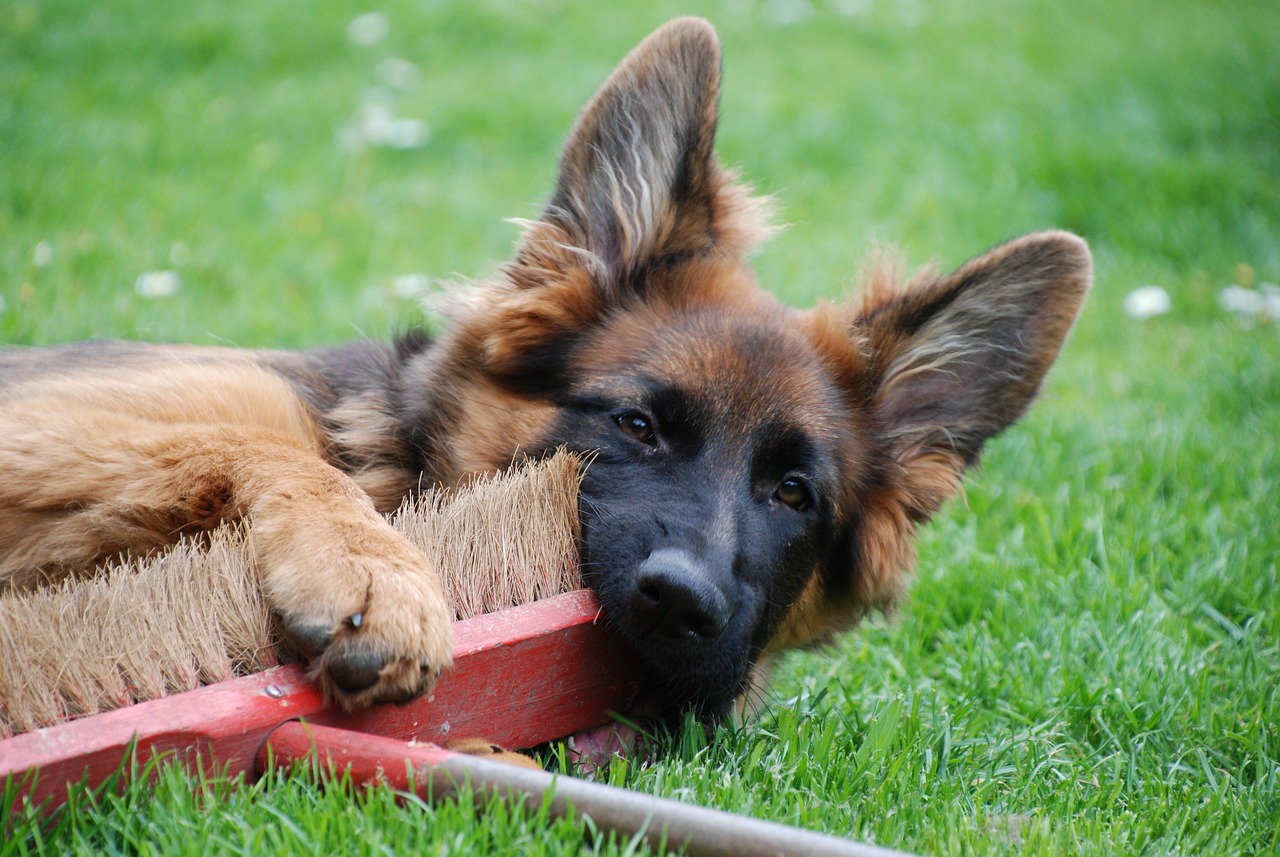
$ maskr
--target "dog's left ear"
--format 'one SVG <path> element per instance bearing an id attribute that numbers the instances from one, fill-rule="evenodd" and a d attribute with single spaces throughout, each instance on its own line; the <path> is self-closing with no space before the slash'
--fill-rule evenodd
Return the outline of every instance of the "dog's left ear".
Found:
<path id="1" fill-rule="evenodd" d="M 1017 421 L 1034 398 L 1076 318 L 1092 280 L 1091 258 L 1085 242 L 1068 232 L 1043 232 L 1017 239 L 976 258 L 949 275 L 916 286 L 871 311 L 858 322 L 877 370 L 875 405 L 880 422 L 904 462 L 920 452 L 935 450 L 955 455 L 964 467 L 975 462 L 985 441 Z"/>
<path id="2" fill-rule="evenodd" d="M 871 364 L 869 395 L 873 418 L 889 455 L 891 471 L 881 485 L 865 498 L 858 544 L 862 555 L 856 559 L 863 597 L 873 602 L 890 600 L 913 557 L 911 532 L 957 492 L 965 469 L 976 462 L 985 442 L 1015 422 L 1033 400 L 1075 321 L 1092 280 L 1092 263 L 1085 241 L 1067 232 L 1043 232 L 1017 239 L 967 263 L 950 275 L 917 283 L 902 294 L 875 302 L 854 324 L 855 334 Z"/>

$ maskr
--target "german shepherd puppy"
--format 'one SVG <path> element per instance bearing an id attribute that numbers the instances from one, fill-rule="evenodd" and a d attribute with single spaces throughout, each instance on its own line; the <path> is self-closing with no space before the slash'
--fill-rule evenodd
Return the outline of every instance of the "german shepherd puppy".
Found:
<path id="1" fill-rule="evenodd" d="M 0 352 L 0 588 L 25 588 L 84 571 L 118 554 L 148 552 L 226 521 L 248 517 L 269 604 L 313 663 L 314 676 L 330 699 L 347 708 L 422 695 L 450 662 L 451 612 L 442 599 L 431 560 L 396 535 L 382 517 L 423 484 L 447 485 L 564 447 L 590 458 L 581 489 L 582 564 L 607 619 L 657 675 L 652 693 L 665 711 L 692 710 L 708 724 L 726 715 L 773 652 L 820 639 L 896 599 L 914 559 L 913 534 L 954 493 L 988 439 L 1018 419 L 1035 395 L 1074 321 L 1092 278 L 1085 242 L 1061 231 L 1033 234 L 998 247 L 945 276 L 925 272 L 904 287 L 875 272 L 852 301 L 793 311 L 761 290 L 743 258 L 770 233 L 765 207 L 713 155 L 721 67 L 718 40 L 706 21 L 682 18 L 660 28 L 629 55 L 592 99 L 571 129 L 553 196 L 496 280 L 455 294 L 450 324 L 436 340 L 416 332 L 389 346 L 367 342 L 297 353 L 102 342 Z"/>

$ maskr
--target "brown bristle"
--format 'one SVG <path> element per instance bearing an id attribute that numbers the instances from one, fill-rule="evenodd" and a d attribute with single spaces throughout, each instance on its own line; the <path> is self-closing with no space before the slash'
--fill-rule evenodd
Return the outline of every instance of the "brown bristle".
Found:
<path id="1" fill-rule="evenodd" d="M 410 501 L 391 517 L 393 526 L 437 559 L 446 598 L 453 604 L 458 620 L 570 591 L 580 585 L 577 546 L 579 521 L 577 503 L 581 466 L 578 458 L 562 453 L 513 475 L 475 481 L 457 493 L 431 492 Z"/>
<path id="2" fill-rule="evenodd" d="M 200 542 L 184 541 L 165 553 L 112 566 L 91 579 L 71 579 L 58 587 L 0 597 L 0 738 L 262 670 L 276 664 L 277 639 L 253 564 L 245 527 L 228 525 Z M 582 464 L 576 457 L 562 453 L 506 474 L 478 479 L 457 492 L 427 492 L 407 503 L 391 518 L 393 526 L 436 560 L 442 584 L 460 619 L 555 595 L 579 587 L 577 497 Z"/>

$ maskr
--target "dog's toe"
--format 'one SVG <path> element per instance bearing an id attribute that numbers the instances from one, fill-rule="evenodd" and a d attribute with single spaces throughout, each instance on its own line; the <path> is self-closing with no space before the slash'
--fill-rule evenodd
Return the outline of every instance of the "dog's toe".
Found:
<path id="1" fill-rule="evenodd" d="M 353 710 L 377 703 L 403 703 L 418 697 L 430 690 L 438 676 L 438 670 L 422 671 L 419 660 L 392 656 L 348 637 L 332 645 L 312 668 L 312 675 L 330 702 L 345 710 Z"/>
<path id="2" fill-rule="evenodd" d="M 282 628 L 286 643 L 310 663 L 310 674 L 330 704 L 349 711 L 384 702 L 403 702 L 428 692 L 452 660 L 452 630 L 454 614 L 443 598 L 433 567 L 425 556 L 379 519 L 370 530 L 357 532 L 364 540 L 352 538 L 359 550 L 342 543 L 308 562 L 277 563 L 265 580 L 265 589 Z"/>
<path id="3" fill-rule="evenodd" d="M 326 648 L 308 657 L 311 663 L 310 674 L 331 704 L 348 711 L 380 703 L 403 703 L 429 692 L 451 662 L 451 626 L 446 621 L 441 627 L 431 626 L 403 640 L 386 632 L 386 621 L 378 612 L 365 610 L 360 621 L 343 620 L 331 631 Z M 324 634 L 313 629 L 312 623 L 300 623 L 300 631 L 293 632 L 293 636 L 304 637 L 315 644 L 326 638 Z"/>

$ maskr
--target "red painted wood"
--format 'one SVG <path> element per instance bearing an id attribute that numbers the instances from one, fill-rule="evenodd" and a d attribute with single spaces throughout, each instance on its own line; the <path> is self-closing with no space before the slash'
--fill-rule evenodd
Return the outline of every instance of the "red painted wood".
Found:
<path id="1" fill-rule="evenodd" d="M 136 757 L 143 762 L 155 756 L 174 757 L 191 766 L 197 759 L 216 760 L 232 774 L 252 771 L 253 759 L 265 735 L 279 723 L 323 710 L 323 700 L 298 666 L 290 665 L 183 693 L 20 735 L 0 743 L 0 776 L 35 777 L 19 786 L 25 801 L 39 804 L 50 798 L 54 807 L 63 801 L 66 787 L 85 778 L 96 786 L 118 769 L 131 743 L 136 740 Z M 267 690 L 277 688 L 285 694 L 277 700 Z"/>
<path id="2" fill-rule="evenodd" d="M 639 683 L 635 659 L 595 621 L 599 608 L 593 594 L 583 590 L 562 596 L 460 622 L 454 650 L 455 670 L 428 696 L 399 707 L 386 706 L 346 715 L 333 709 L 313 716 L 311 721 L 390 737 L 446 743 L 460 738 L 479 737 L 513 748 L 525 748 L 608 722 L 608 711 L 626 711 Z"/>
<path id="3" fill-rule="evenodd" d="M 515 748 L 524 748 L 607 722 L 609 711 L 626 710 L 640 681 L 637 666 L 596 620 L 599 608 L 592 594 L 584 590 L 460 622 L 455 627 L 454 670 L 443 678 L 431 695 L 402 706 L 385 705 L 349 715 L 326 707 L 300 667 L 292 665 L 29 733 L 0 742 L 0 777 L 39 775 L 19 788 L 26 802 L 60 804 L 68 784 L 86 777 L 95 786 L 117 770 L 131 741 L 136 739 L 138 760 L 169 754 L 189 764 L 214 762 L 231 774 L 253 774 L 255 756 L 267 735 L 281 723 L 299 718 L 404 740 L 445 741 L 463 737 L 482 737 Z"/>

